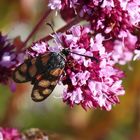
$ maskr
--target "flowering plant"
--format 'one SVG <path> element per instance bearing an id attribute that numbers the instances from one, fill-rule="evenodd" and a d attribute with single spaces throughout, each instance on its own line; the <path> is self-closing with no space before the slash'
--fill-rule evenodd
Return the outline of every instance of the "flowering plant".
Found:
<path id="1" fill-rule="evenodd" d="M 13 51 L 14 45 L 9 44 L 7 38 L 1 35 L 0 38 L 0 71 L 4 69 L 4 74 L 0 74 L 1 83 L 7 84 L 11 75 L 12 71 L 22 62 L 21 56 L 26 52 L 26 54 L 29 58 L 33 58 L 44 54 L 48 52 L 53 52 L 61 54 L 64 50 L 68 50 L 68 55 L 65 55 L 65 63 L 64 72 L 58 80 L 66 86 L 62 95 L 63 101 L 70 105 L 72 107 L 76 104 L 81 105 L 84 109 L 91 108 L 98 108 L 107 110 L 111 110 L 112 106 L 120 102 L 118 96 L 124 95 L 125 91 L 122 85 L 122 78 L 124 78 L 124 72 L 117 67 L 116 64 L 124 65 L 130 62 L 131 60 L 140 58 L 139 45 L 139 36 L 140 8 L 140 4 L 138 0 L 124 1 L 126 0 L 49 0 L 48 8 L 50 8 L 39 22 L 33 31 L 25 41 L 23 46 L 25 46 L 30 38 L 36 32 L 38 28 L 51 11 L 55 10 L 61 14 L 62 18 L 66 21 L 66 25 L 54 34 L 41 39 L 33 43 L 33 45 L 25 51 Z M 76 25 L 81 21 L 87 21 L 82 25 Z M 48 41 L 53 38 L 53 45 Z M 65 15 L 69 10 L 69 16 Z"/>
<path id="2" fill-rule="evenodd" d="M 37 139 L 40 140 L 38 139 L 43 140 L 48 140 L 48 136 L 46 132 L 37 128 L 31 128 L 27 130 L 24 132 L 20 132 L 18 129 L 14 128 L 0 128 L 0 139 L 3 140 L 31 140 L 35 139 L 33 140 Z"/>
<path id="3" fill-rule="evenodd" d="M 19 64 L 23 62 L 24 58 L 24 53 L 19 50 L 17 46 L 16 46 L 11 42 L 10 41 L 7 37 L 8 36 L 3 36 L 1 32 L 0 35 L 0 82 L 1 84 L 10 85 L 11 90 L 14 91 L 15 89 L 15 84 L 11 78 L 9 77 L 12 77 L 12 73 L 13 69 L 17 67 Z"/>

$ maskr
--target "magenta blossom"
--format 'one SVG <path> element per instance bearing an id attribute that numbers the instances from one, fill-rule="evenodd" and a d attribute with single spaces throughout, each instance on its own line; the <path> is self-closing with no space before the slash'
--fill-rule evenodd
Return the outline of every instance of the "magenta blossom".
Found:
<path id="1" fill-rule="evenodd" d="M 65 68 L 65 75 L 62 81 L 64 85 L 68 85 L 64 92 L 63 96 L 63 100 L 72 106 L 75 104 L 80 104 L 86 109 L 87 107 L 92 108 L 90 107 L 96 108 L 98 107 L 106 110 L 110 110 L 112 105 L 118 103 L 119 103 L 118 95 L 124 95 L 124 90 L 122 86 L 121 87 L 122 80 L 120 79 L 124 77 L 124 76 L 123 72 L 118 69 L 114 67 L 114 63 L 111 59 L 111 53 L 107 53 L 104 46 L 103 45 L 104 38 L 100 35 L 97 34 L 94 39 L 89 36 L 89 28 L 87 28 L 79 26 L 74 26 L 76 27 L 71 28 L 66 34 L 61 36 L 66 48 L 69 48 L 71 52 L 74 52 L 88 56 L 93 56 L 98 59 L 98 62 L 94 61 L 87 57 L 85 57 L 71 53 L 67 57 L 67 62 L 68 60 L 71 64 L 72 65 L 67 64 Z M 96 40 L 96 39 L 100 37 L 100 40 Z"/>
<path id="2" fill-rule="evenodd" d="M 113 65 L 116 63 L 112 60 L 112 56 L 113 51 L 108 52 L 104 44 L 105 39 L 101 34 L 97 34 L 94 38 L 90 36 L 90 28 L 82 26 L 74 26 L 64 34 L 57 34 L 57 36 L 54 36 L 54 45 L 50 46 L 46 43 L 48 47 L 47 52 L 54 52 L 58 53 L 65 49 L 69 50 L 69 54 L 66 57 L 66 65 L 64 71 L 65 71 L 60 80 L 66 87 L 63 94 L 63 101 L 67 103 L 72 107 L 76 104 L 80 104 L 84 109 L 91 108 L 99 108 L 107 110 L 111 110 L 112 105 L 119 103 L 118 95 L 124 95 L 124 90 L 122 86 L 122 80 L 120 80 L 124 77 L 124 73 Z M 42 48 L 42 44 L 37 44 L 31 48 L 29 52 L 32 55 L 34 48 L 38 47 L 39 48 L 34 50 L 34 54 L 39 53 Z M 80 56 L 84 54 L 86 56 Z"/>
<path id="3" fill-rule="evenodd" d="M 81 17 L 81 19 L 88 21 L 88 25 L 90 25 L 90 30 L 93 30 L 92 34 L 94 37 L 98 37 L 99 33 L 104 39 L 103 43 L 105 48 L 108 53 L 111 53 L 113 62 L 116 63 L 123 65 L 127 63 L 132 60 L 136 46 L 136 44 L 137 40 L 140 36 L 134 33 L 136 29 L 135 28 L 138 27 L 137 29 L 138 31 L 140 29 L 138 26 L 139 26 L 140 20 L 140 5 L 139 0 L 129 0 L 131 1 L 125 0 L 87 0 L 89 1 L 81 0 L 58 0 L 57 3 L 59 3 L 59 9 L 63 14 L 68 13 L 64 10 L 69 8 L 74 10 L 77 15 Z M 56 3 L 56 0 L 50 0 L 49 5 L 55 7 Z M 73 19 L 75 16 L 74 14 Z M 97 40 L 99 39 L 94 38 Z"/>
<path id="4" fill-rule="evenodd" d="M 127 4 L 125 10 L 127 10 L 130 17 L 130 21 L 133 25 L 137 25 L 140 21 L 140 15 L 139 17 L 140 13 L 140 1 L 138 0 L 130 0 Z"/>
<path id="5" fill-rule="evenodd" d="M 39 42 L 34 44 L 33 42 L 32 48 L 31 46 L 26 52 L 27 55 L 31 57 L 35 57 L 42 54 L 46 53 L 48 46 L 49 45 L 45 42 Z"/>
<path id="6" fill-rule="evenodd" d="M 126 28 L 131 27 L 136 24 L 140 21 L 139 12 L 140 14 L 140 5 L 139 0 L 85 0 L 49 0 L 49 2 L 48 6 L 53 10 L 59 10 L 63 11 L 63 15 L 64 13 L 68 13 L 64 11 L 68 9 L 76 12 L 74 13 L 85 19 L 90 21 L 92 25 L 97 27 L 100 23 L 100 30 L 107 27 L 106 31 L 112 28 L 114 28 L 115 32 L 120 29 L 117 28 Z"/>
<path id="7" fill-rule="evenodd" d="M 12 73 L 13 69 L 19 65 L 19 64 L 23 62 L 24 57 L 24 53 L 20 52 L 18 52 L 16 46 L 11 43 L 10 40 L 7 39 L 7 36 L 2 36 L 1 32 L 0 34 L 0 82 L 1 84 L 5 84 L 6 86 L 6 84 L 10 85 L 10 87 L 12 91 L 15 90 L 15 83 L 12 81 L 11 76 L 12 78 Z"/>
<path id="8" fill-rule="evenodd" d="M 118 39 L 114 40 L 111 39 L 109 40 L 104 41 L 104 46 L 105 46 L 108 53 L 110 52 L 111 53 L 111 57 L 114 63 L 115 65 L 115 63 L 119 63 L 119 64 L 123 65 L 131 61 L 133 57 L 135 48 L 136 47 L 137 37 L 133 35 L 127 31 L 125 32 L 126 31 L 121 31 L 119 35 L 118 34 Z"/>
<path id="9" fill-rule="evenodd" d="M 16 129 L 12 128 L 0 128 L 0 139 L 3 140 L 21 140 L 21 136 L 20 132 Z"/>

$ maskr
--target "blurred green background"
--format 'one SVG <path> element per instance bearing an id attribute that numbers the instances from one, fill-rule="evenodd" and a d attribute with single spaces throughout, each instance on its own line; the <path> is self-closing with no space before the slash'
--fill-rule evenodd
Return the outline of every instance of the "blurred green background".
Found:
<path id="1" fill-rule="evenodd" d="M 30 96 L 32 87 L 31 87 L 30 83 L 24 84 L 18 84 L 17 89 L 15 93 L 11 93 L 9 89 L 6 86 L 0 85 L 0 126 L 5 127 L 14 127 L 19 129 L 23 131 L 29 128 L 40 128 L 45 130 L 57 136 L 55 139 L 68 140 L 140 140 L 140 61 L 135 61 L 137 62 L 132 62 L 128 65 L 119 67 L 124 70 L 126 74 L 126 77 L 123 82 L 126 92 L 125 96 L 120 97 L 120 104 L 116 105 L 110 112 L 98 110 L 93 109 L 85 111 L 80 107 L 76 106 L 72 109 L 68 106 L 63 103 L 61 98 L 62 88 L 60 85 L 57 86 L 53 93 L 48 99 L 41 103 L 36 103 L 32 101 Z M 47 0 L 0 0 L 0 29 L 4 34 L 8 34 L 9 37 L 13 38 L 20 35 L 23 42 L 47 8 Z M 55 13 L 52 13 L 45 21 L 52 23 L 55 27 L 57 29 L 63 26 L 65 22 L 60 19 L 59 14 L 56 18 Z M 50 33 L 50 31 L 44 23 L 35 36 L 29 42 L 40 39 Z M 128 70 L 131 66 L 132 70 Z"/>

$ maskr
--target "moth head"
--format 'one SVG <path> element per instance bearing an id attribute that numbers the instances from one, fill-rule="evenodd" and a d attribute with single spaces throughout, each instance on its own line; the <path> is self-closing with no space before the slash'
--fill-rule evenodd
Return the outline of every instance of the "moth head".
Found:
<path id="1" fill-rule="evenodd" d="M 66 56 L 68 56 L 70 53 L 69 49 L 64 49 L 60 52 Z"/>

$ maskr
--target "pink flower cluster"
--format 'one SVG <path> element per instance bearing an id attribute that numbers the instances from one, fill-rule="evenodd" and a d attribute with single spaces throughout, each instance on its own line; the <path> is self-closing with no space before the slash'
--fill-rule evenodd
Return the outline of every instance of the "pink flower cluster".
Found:
<path id="1" fill-rule="evenodd" d="M 16 129 L 12 128 L 0 128 L 0 140 L 21 140 L 21 136 L 20 132 Z"/>
<path id="2" fill-rule="evenodd" d="M 7 36 L 2 35 L 1 31 L 0 34 L 0 84 L 5 84 L 6 86 L 6 84 L 10 86 L 10 87 L 13 92 L 15 89 L 15 84 L 11 78 L 12 76 L 13 69 L 19 65 L 19 64 L 23 62 L 24 57 L 24 53 L 22 52 L 18 52 L 18 48 L 14 45 L 12 43 L 7 37 Z"/>
<path id="3" fill-rule="evenodd" d="M 54 40 L 55 44 L 48 47 L 49 51 L 58 53 L 65 49 L 69 50 L 69 54 L 66 56 L 66 60 L 65 73 L 61 78 L 62 84 L 67 85 L 64 90 L 63 97 L 63 101 L 68 103 L 71 107 L 75 104 L 80 104 L 84 109 L 89 108 L 99 108 L 107 110 L 111 110 L 112 105 L 119 103 L 118 95 L 124 95 L 124 90 L 122 86 L 122 80 L 121 80 L 124 76 L 123 72 L 115 67 L 112 58 L 112 52 L 107 52 L 104 46 L 105 39 L 101 34 L 97 34 L 93 39 L 90 34 L 90 28 L 82 26 L 74 26 L 64 34 L 57 34 L 59 40 L 55 35 L 56 38 Z M 32 49 L 38 47 L 41 51 L 42 46 L 45 42 L 36 44 L 27 52 L 32 55 L 33 53 Z M 37 48 L 35 54 L 39 52 Z M 85 55 L 86 56 L 77 55 L 79 54 Z M 48 46 L 48 44 L 45 45 Z"/>
<path id="4" fill-rule="evenodd" d="M 33 43 L 31 47 L 27 49 L 26 54 L 26 55 L 31 57 L 35 57 L 42 54 L 46 53 L 46 52 L 48 48 L 48 44 L 45 42 L 40 42 L 36 43 Z"/>
<path id="5" fill-rule="evenodd" d="M 60 10 L 64 11 L 68 8 L 75 11 L 75 14 L 77 14 L 80 16 L 86 18 L 84 19 L 89 19 L 93 21 L 93 23 L 96 19 L 99 20 L 100 18 L 100 22 L 104 23 L 105 19 L 109 20 L 110 19 L 114 18 L 114 20 L 117 20 L 121 22 L 124 21 L 124 23 L 136 25 L 140 20 L 139 14 L 140 12 L 140 5 L 139 0 L 49 0 L 49 2 L 48 6 L 53 10 Z M 112 19 L 112 23 L 114 22 Z M 119 19 L 117 18 L 118 16 L 119 18 Z M 115 24 L 119 25 L 116 23 L 115 23 Z M 108 24 L 107 22 L 106 24 Z M 122 26 L 124 26 L 123 24 Z"/>
<path id="6" fill-rule="evenodd" d="M 65 74 L 62 75 L 61 80 L 66 87 L 63 94 L 63 101 L 67 103 L 71 106 L 74 106 L 74 104 L 80 104 L 84 108 L 99 108 L 107 110 L 111 109 L 112 105 L 119 103 L 118 95 L 124 95 L 124 90 L 122 86 L 122 78 L 124 77 L 124 73 L 115 66 L 115 64 L 119 64 L 123 65 L 132 60 L 140 59 L 140 50 L 139 52 L 140 40 L 139 34 L 140 32 L 139 28 L 140 18 L 140 4 L 139 0 L 49 0 L 48 6 L 53 10 L 60 11 L 62 17 L 68 20 L 74 18 L 75 16 L 79 16 L 81 20 L 85 20 L 87 21 L 84 26 L 74 26 L 66 32 L 57 34 L 54 38 L 55 45 L 50 46 L 45 42 L 41 42 L 36 44 L 32 46 L 28 52 L 31 57 L 35 57 L 39 54 L 43 54 L 47 51 L 59 53 L 66 49 L 69 50 L 69 54 L 66 55 L 66 59 Z"/>
<path id="7" fill-rule="evenodd" d="M 18 129 L 14 128 L 0 128 L 0 140 L 48 140 L 48 136 L 46 132 L 46 131 L 36 128 L 32 128 L 28 129 L 24 132 L 20 132 Z"/>
<path id="8" fill-rule="evenodd" d="M 92 59 L 87 57 L 71 53 L 67 56 L 67 60 L 65 70 L 65 76 L 64 76 L 62 81 L 64 85 L 67 85 L 67 87 L 64 91 L 63 98 L 63 100 L 72 106 L 75 104 L 80 104 L 84 108 L 96 108 L 98 107 L 107 110 L 111 110 L 112 105 L 118 103 L 119 103 L 118 95 L 124 95 L 124 90 L 122 86 L 121 87 L 122 80 L 120 79 L 124 77 L 124 76 L 123 72 L 115 67 L 113 62 L 111 58 L 111 53 L 108 53 L 103 45 L 104 40 L 105 41 L 104 37 L 100 34 L 97 34 L 94 39 L 89 35 L 90 33 L 89 27 L 75 26 L 74 26 L 65 34 L 61 35 L 61 40 L 63 41 L 64 45 L 63 47 L 67 48 L 72 52 L 74 52 L 88 56 L 94 56 L 98 61 Z"/>
<path id="9" fill-rule="evenodd" d="M 113 58 L 115 63 L 118 63 L 123 65 L 132 60 L 136 46 L 136 44 L 139 40 L 139 39 L 138 35 L 134 33 L 140 21 L 140 5 L 139 0 L 133 0 L 129 1 L 123 0 L 86 0 L 88 1 L 82 0 L 50 0 L 49 3 L 49 7 L 52 9 L 60 10 L 61 15 L 67 19 L 67 16 L 64 15 L 67 11 L 72 14 L 69 14 L 69 18 L 73 18 L 77 15 L 81 17 L 83 19 L 89 22 L 91 29 L 93 32 L 93 36 L 96 36 L 96 34 L 102 34 L 102 35 L 105 39 L 106 40 L 104 46 L 105 46 L 107 51 L 112 53 L 112 60 Z M 74 12 L 69 12 L 72 11 Z"/>

